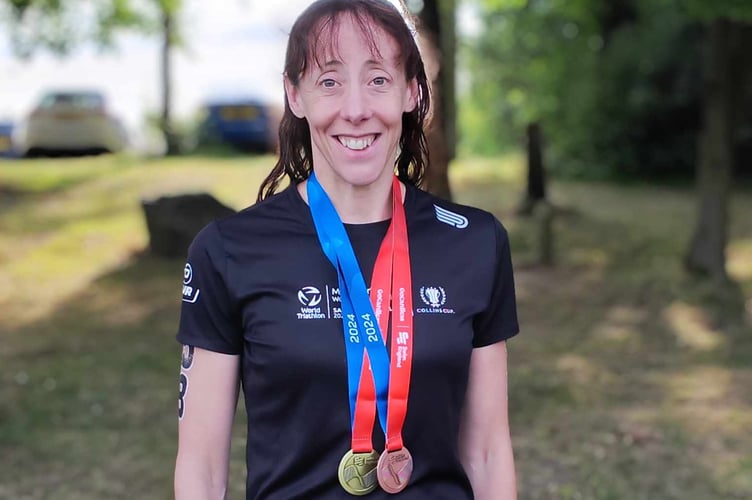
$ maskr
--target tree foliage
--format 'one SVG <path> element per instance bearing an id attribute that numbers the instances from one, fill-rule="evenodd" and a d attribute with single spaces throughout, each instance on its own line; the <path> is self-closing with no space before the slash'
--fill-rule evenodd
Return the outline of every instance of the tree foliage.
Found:
<path id="1" fill-rule="evenodd" d="M 114 46 L 114 38 L 117 33 L 125 31 L 137 31 L 151 36 L 161 32 L 161 18 L 164 12 L 175 16 L 182 8 L 182 0 L 102 0 L 95 2 L 83 0 L 0 0 L 0 23 L 6 30 L 14 52 L 20 57 L 25 58 L 31 57 L 37 50 L 46 50 L 61 56 L 66 55 L 83 43 L 93 42 L 101 47 L 110 48 Z"/>
<path id="2" fill-rule="evenodd" d="M 735 159 L 740 142 L 740 130 L 752 130 L 752 118 L 749 114 L 752 74 L 752 2 L 745 0 L 525 0 L 479 0 L 485 29 L 473 44 L 470 53 L 475 78 L 470 99 L 472 138 L 479 145 L 503 146 L 505 134 L 512 144 L 528 123 L 540 122 L 547 132 L 547 148 L 554 172 L 584 173 L 588 176 L 622 174 L 639 177 L 696 173 L 698 192 L 698 219 L 685 261 L 686 267 L 724 282 L 729 203 Z M 736 168 L 744 172 L 743 162 L 736 162 Z"/>
<path id="3" fill-rule="evenodd" d="M 704 0 L 685 0 L 687 11 L 690 15 L 705 21 L 711 21 L 721 18 L 741 22 L 752 23 L 752 3 L 747 0 L 715 0 L 711 2 Z"/>
<path id="4" fill-rule="evenodd" d="M 702 87 L 700 51 L 705 29 L 699 11 L 692 10 L 691 0 L 525 0 L 478 0 L 484 27 L 467 51 L 473 82 L 465 105 L 463 146 L 466 151 L 494 152 L 520 142 L 527 123 L 540 120 L 546 130 L 548 152 L 556 171 L 572 174 L 610 175 L 615 173 L 645 175 L 688 173 L 693 169 L 696 137 L 700 126 L 700 106 Z M 719 6 L 718 13 L 728 12 Z"/>

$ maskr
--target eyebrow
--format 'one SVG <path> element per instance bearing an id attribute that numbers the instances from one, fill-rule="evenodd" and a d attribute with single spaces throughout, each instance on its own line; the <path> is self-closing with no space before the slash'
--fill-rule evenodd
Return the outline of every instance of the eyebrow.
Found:
<path id="1" fill-rule="evenodd" d="M 318 66 L 320 70 L 328 69 L 334 67 L 340 67 L 344 65 L 341 61 L 337 60 L 329 60 L 322 64 L 318 65 Z"/>
<path id="2" fill-rule="evenodd" d="M 344 65 L 343 61 L 335 60 L 329 60 L 319 67 L 321 68 L 338 67 Z M 385 59 L 370 59 L 365 62 L 366 66 L 378 66 L 382 65 L 388 61 Z M 396 61 L 398 64 L 399 58 L 395 58 L 398 60 Z"/>

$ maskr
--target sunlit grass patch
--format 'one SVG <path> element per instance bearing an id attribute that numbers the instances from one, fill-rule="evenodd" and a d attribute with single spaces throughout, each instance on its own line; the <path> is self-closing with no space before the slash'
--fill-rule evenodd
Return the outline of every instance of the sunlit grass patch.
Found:
<path id="1" fill-rule="evenodd" d="M 450 171 L 452 185 L 461 186 L 465 183 L 476 183 L 480 181 L 497 185 L 509 184 L 519 188 L 523 183 L 526 175 L 525 166 L 525 159 L 523 155 L 515 153 L 500 157 L 484 157 L 466 158 L 455 163 Z"/>
<path id="2" fill-rule="evenodd" d="M 722 335 L 724 334 L 711 326 L 705 313 L 697 308 L 678 302 L 670 305 L 664 312 L 665 319 L 676 336 L 679 345 L 697 350 L 712 350 L 717 348 L 725 343 L 727 339 Z"/>
<path id="3" fill-rule="evenodd" d="M 177 193 L 208 190 L 225 203 L 238 209 L 253 203 L 263 172 L 270 167 L 272 159 L 268 157 L 224 159 L 202 158 L 182 158 L 162 161 L 129 159 L 106 156 L 97 158 L 43 161 L 15 162 L 12 168 L 0 170 L 0 184 L 24 195 L 5 211 L 0 221 L 0 262 L 3 266 L 0 281 L 4 285 L 0 300 L 6 311 L 6 321 L 27 322 L 40 317 L 58 306 L 61 300 L 85 288 L 91 280 L 118 267 L 147 246 L 148 241 L 141 209 L 141 200 Z"/>
<path id="4" fill-rule="evenodd" d="M 752 261 L 749 257 L 752 253 L 752 233 L 746 238 L 740 239 L 732 241 L 727 249 L 728 271 L 732 278 L 744 282 L 752 282 Z"/>

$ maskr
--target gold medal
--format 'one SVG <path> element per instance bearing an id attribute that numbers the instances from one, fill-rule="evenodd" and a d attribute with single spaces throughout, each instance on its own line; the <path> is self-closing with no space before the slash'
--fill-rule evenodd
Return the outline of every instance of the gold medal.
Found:
<path id="1" fill-rule="evenodd" d="M 338 475 L 339 481 L 344 490 L 353 495 L 360 496 L 365 495 L 373 491 L 376 487 L 378 483 L 376 469 L 379 462 L 379 453 L 374 450 L 364 453 L 356 453 L 351 450 L 349 450 L 340 461 L 338 469 Z"/>
<path id="2" fill-rule="evenodd" d="M 385 450 L 379 459 L 377 470 L 378 482 L 382 489 L 389 493 L 394 494 L 403 490 L 407 485 L 413 470 L 413 460 L 407 448 L 403 447 L 402 449 L 389 452 Z"/>

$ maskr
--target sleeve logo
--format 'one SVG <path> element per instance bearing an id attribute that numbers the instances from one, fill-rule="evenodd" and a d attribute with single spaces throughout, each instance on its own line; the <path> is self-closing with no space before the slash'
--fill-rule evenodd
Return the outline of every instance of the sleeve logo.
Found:
<path id="1" fill-rule="evenodd" d="M 182 292 L 182 302 L 195 303 L 198 299 L 200 292 L 199 288 L 194 288 L 191 284 L 193 278 L 193 274 L 192 267 L 189 262 L 185 264 L 184 270 Z"/>

